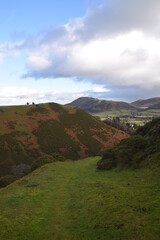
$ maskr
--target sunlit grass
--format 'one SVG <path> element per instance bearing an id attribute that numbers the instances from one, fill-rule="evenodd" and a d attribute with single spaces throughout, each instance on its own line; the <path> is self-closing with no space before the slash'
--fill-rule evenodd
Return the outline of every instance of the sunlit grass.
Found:
<path id="1" fill-rule="evenodd" d="M 100 171 L 96 169 L 96 164 L 100 157 L 90 158 L 85 160 L 61 162 L 47 164 L 26 177 L 16 182 L 5 188 L 0 190 L 0 239 L 15 240 L 33 240 L 46 239 L 51 240 L 56 239 L 63 240 L 79 240 L 84 239 L 88 240 L 107 239 L 130 239 L 141 239 L 146 240 L 151 239 L 158 240 L 160 232 L 160 207 L 159 202 L 160 198 L 159 189 L 160 185 L 159 180 L 159 171 L 152 169 L 144 168 L 140 170 L 124 170 Z"/>

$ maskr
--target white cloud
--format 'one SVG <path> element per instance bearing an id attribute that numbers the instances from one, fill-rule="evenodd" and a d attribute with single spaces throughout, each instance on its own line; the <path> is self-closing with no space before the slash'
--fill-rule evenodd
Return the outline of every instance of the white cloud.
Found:
<path id="1" fill-rule="evenodd" d="M 88 10 L 87 14 L 82 18 L 72 20 L 68 23 L 58 28 L 51 28 L 48 32 L 37 35 L 29 45 L 28 58 L 28 72 L 25 76 L 31 76 L 37 78 L 41 78 L 46 77 L 50 78 L 65 77 L 76 77 L 82 80 L 86 78 L 95 83 L 99 84 L 123 87 L 136 87 L 148 91 L 152 91 L 160 86 L 160 47 L 159 43 L 160 23 L 160 0 L 153 0 L 155 1 L 147 0 L 136 1 L 129 0 L 104 1 L 103 5 Z"/>
<path id="2" fill-rule="evenodd" d="M 19 87 L 11 86 L 9 87 L 4 87 L 0 92 L 0 98 L 26 98 L 31 96 L 34 97 L 37 93 L 37 91 L 33 89 L 29 89 L 26 87 Z"/>
<path id="3" fill-rule="evenodd" d="M 31 38 L 28 38 L 25 42 L 21 42 L 14 44 L 10 44 L 0 45 L 0 63 L 5 55 L 11 53 L 16 55 L 22 49 L 26 49 L 28 55 L 27 62 L 27 71 L 24 77 L 47 78 L 69 77 L 80 80 L 89 80 L 93 83 L 99 84 L 103 86 L 96 92 L 109 92 L 108 88 L 114 89 L 123 92 L 133 92 L 133 89 L 140 93 L 140 98 L 143 92 L 149 95 L 155 93 L 160 86 L 160 46 L 159 42 L 160 34 L 160 0 L 104 0 L 103 4 L 89 9 L 84 17 L 70 20 L 69 22 L 56 28 L 52 27 L 45 31 L 41 31 Z M 50 95 L 54 99 L 52 93 L 47 93 L 48 99 Z M 36 95 L 39 100 L 41 95 Z M 58 96 L 58 93 L 54 93 L 54 96 Z"/>
<path id="4" fill-rule="evenodd" d="M 0 65 L 2 63 L 5 56 L 8 48 L 7 49 L 7 44 L 0 44 Z"/>
<path id="5" fill-rule="evenodd" d="M 40 57 L 35 57 L 35 53 L 30 52 L 29 61 L 29 66 L 31 71 L 31 75 L 37 78 L 42 77 L 57 77 L 61 76 L 68 77 L 80 77 L 84 79 L 86 77 L 91 79 L 95 83 L 106 84 L 110 84 L 118 86 L 136 86 L 144 89 L 149 88 L 153 89 L 158 86 L 160 86 L 160 70 L 159 66 L 160 60 L 160 52 L 159 39 L 150 36 L 146 37 L 142 32 L 131 32 L 112 38 L 94 39 L 86 43 L 80 42 L 75 43 L 70 46 L 63 44 L 63 46 L 56 44 L 56 48 L 54 45 L 48 46 L 47 55 L 45 51 L 44 57 L 40 46 L 39 52 L 42 53 Z"/>
<path id="6" fill-rule="evenodd" d="M 11 43 L 6 43 L 8 42 L 1 44 L 0 45 L 0 64 L 1 64 L 6 56 L 18 56 L 20 53 L 20 49 L 22 48 L 23 42 Z"/>
<path id="7" fill-rule="evenodd" d="M 38 103 L 53 102 L 57 102 L 63 104 L 69 103 L 70 102 L 80 97 L 84 97 L 86 96 L 103 98 L 104 94 L 108 93 L 109 89 L 107 90 L 102 87 L 95 87 L 94 89 L 82 92 L 74 92 L 70 91 L 62 92 L 52 90 L 48 91 L 39 91 L 35 89 L 30 89 L 26 87 L 21 87 L 9 86 L 11 87 L 6 87 L 0 90 L 0 105 L 13 105 L 17 104 L 18 105 L 25 104 L 28 102 L 32 103 L 33 102 Z"/>
<path id="8" fill-rule="evenodd" d="M 102 86 L 97 86 L 99 87 L 94 87 L 93 90 L 94 93 L 105 93 L 110 92 L 110 89 L 107 89 Z"/>
<path id="9" fill-rule="evenodd" d="M 37 71 L 42 70 L 48 69 L 51 65 L 50 61 L 43 56 L 39 54 L 31 54 L 28 59 L 27 63 L 29 68 L 31 68 Z"/>

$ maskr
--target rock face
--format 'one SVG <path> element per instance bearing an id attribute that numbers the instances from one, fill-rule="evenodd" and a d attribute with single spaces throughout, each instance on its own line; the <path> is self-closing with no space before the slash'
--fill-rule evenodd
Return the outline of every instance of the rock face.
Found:
<path id="1" fill-rule="evenodd" d="M 19 176 L 28 173 L 29 169 L 33 164 L 38 166 L 53 159 L 59 160 L 72 159 L 76 160 L 84 157 L 97 155 L 102 153 L 107 148 L 113 147 L 116 144 L 122 139 L 129 136 L 125 133 L 108 126 L 92 116 L 80 109 L 60 105 L 53 103 L 47 104 L 6 107 L 0 107 L 0 176 L 11 175 Z"/>

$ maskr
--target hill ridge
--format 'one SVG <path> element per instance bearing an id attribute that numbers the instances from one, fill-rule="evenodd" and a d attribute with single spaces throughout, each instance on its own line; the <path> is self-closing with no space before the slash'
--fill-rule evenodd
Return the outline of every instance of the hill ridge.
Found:
<path id="1" fill-rule="evenodd" d="M 109 111 L 114 109 L 115 110 L 119 110 L 123 109 L 128 110 L 136 110 L 137 108 L 133 106 L 128 103 L 121 101 L 105 100 L 101 100 L 97 98 L 85 97 L 81 97 L 68 104 L 66 105 L 78 107 L 90 113 L 95 113 Z"/>
<path id="2" fill-rule="evenodd" d="M 160 104 L 160 97 L 154 97 L 156 98 L 141 99 L 138 100 L 131 103 L 131 105 L 133 105 L 135 107 L 141 108 L 152 109 L 152 105 L 153 106 L 157 104 Z M 159 108 L 160 110 L 160 107 Z"/>

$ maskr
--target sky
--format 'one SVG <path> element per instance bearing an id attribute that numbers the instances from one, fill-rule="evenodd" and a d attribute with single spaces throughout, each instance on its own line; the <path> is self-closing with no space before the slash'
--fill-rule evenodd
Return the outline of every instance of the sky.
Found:
<path id="1" fill-rule="evenodd" d="M 29 0 L 25 1 L 13 0 L 0 0 L 0 105 L 26 104 L 26 102 L 34 102 L 38 103 L 47 102 L 69 103 L 79 97 L 87 96 L 105 99 L 120 100 L 130 102 L 134 100 L 160 96 L 160 0 L 153 0 L 63 0 L 59 1 L 53 0 Z"/>

